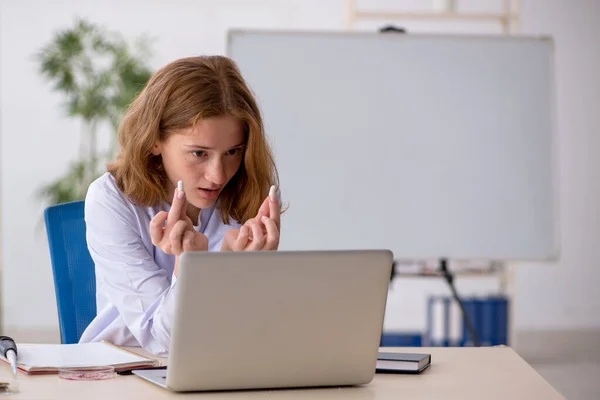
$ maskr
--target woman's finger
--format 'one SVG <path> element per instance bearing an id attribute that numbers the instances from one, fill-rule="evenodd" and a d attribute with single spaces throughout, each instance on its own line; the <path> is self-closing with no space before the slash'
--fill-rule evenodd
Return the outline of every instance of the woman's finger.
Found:
<path id="1" fill-rule="evenodd" d="M 233 251 L 242 251 L 246 248 L 247 244 L 248 246 L 250 229 L 247 225 L 243 225 L 239 230 L 239 231 L 238 235 L 236 239 L 233 243 L 231 247 Z"/>
<path id="2" fill-rule="evenodd" d="M 279 200 L 277 196 L 275 186 L 272 186 L 269 196 L 269 211 L 270 215 L 269 216 L 275 223 L 278 229 L 280 229 L 280 220 L 281 208 Z"/>
<path id="3" fill-rule="evenodd" d="M 167 221 L 167 224 L 171 226 L 175 224 L 175 222 L 186 217 L 186 202 L 187 204 L 185 193 L 182 189 L 176 188 L 174 194 L 169 213 Z"/>
<path id="4" fill-rule="evenodd" d="M 275 250 L 278 248 L 280 235 L 279 236 L 279 231 L 275 222 L 272 218 L 262 217 L 262 221 L 267 231 L 265 243 L 262 250 Z"/>
<path id="5" fill-rule="evenodd" d="M 262 249 L 264 245 L 265 241 L 264 234 L 262 230 L 262 224 L 254 221 L 250 224 L 250 228 L 252 233 L 252 242 L 247 246 L 246 250 L 251 251 L 258 251 Z"/>
<path id="6" fill-rule="evenodd" d="M 221 251 L 235 251 L 234 246 L 236 239 L 238 238 L 240 229 L 235 228 L 229 230 L 225 233 L 221 248 Z"/>
<path id="7" fill-rule="evenodd" d="M 169 234 L 169 241 L 171 245 L 171 249 L 172 253 L 179 255 L 183 250 L 182 244 L 183 236 L 185 231 L 188 226 L 186 221 L 178 220 L 175 224 L 171 230 Z"/>
<path id="8" fill-rule="evenodd" d="M 190 218 L 188 217 L 187 216 L 187 207 L 188 203 L 187 200 L 187 196 L 184 190 L 182 181 L 178 181 L 178 187 L 177 191 L 181 191 L 181 194 L 178 194 L 178 199 L 181 199 L 183 204 L 182 204 L 180 212 L 180 219 Z"/>
<path id="9" fill-rule="evenodd" d="M 161 211 L 155 215 L 152 219 L 149 227 L 152 243 L 154 246 L 158 246 L 162 239 L 164 234 L 164 230 L 163 226 L 169 214 L 165 211 Z"/>
<path id="10" fill-rule="evenodd" d="M 195 233 L 194 231 L 187 229 L 184 233 L 182 243 L 182 250 L 183 252 L 190 251 L 194 251 L 195 247 L 194 245 Z"/>
<path id="11" fill-rule="evenodd" d="M 262 216 L 267 216 L 268 218 L 270 211 L 270 204 L 269 196 L 266 197 L 260 207 L 255 219 L 259 221 L 261 220 Z"/>
<path id="12" fill-rule="evenodd" d="M 252 241 L 253 239 L 253 233 L 251 227 L 255 220 L 256 220 L 255 218 L 251 218 L 245 222 L 244 226 L 247 226 L 248 230 L 248 233 L 249 241 Z"/>

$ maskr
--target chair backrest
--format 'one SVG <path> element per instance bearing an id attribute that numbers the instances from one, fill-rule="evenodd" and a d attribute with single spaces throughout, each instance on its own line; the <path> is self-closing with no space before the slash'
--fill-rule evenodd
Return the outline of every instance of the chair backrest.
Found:
<path id="1" fill-rule="evenodd" d="M 86 228 L 84 218 L 84 200 L 47 207 L 44 213 L 54 280 L 62 344 L 78 343 L 83 332 L 96 315 L 96 285 L 94 264 L 87 247 L 86 236 Z"/>

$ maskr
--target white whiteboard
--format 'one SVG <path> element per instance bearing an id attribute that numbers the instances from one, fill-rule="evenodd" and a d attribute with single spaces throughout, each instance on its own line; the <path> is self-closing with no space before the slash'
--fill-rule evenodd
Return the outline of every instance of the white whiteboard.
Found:
<path id="1" fill-rule="evenodd" d="M 227 52 L 236 62 L 257 97 L 274 150 L 280 174 L 282 196 L 290 206 L 282 221 L 281 250 L 386 248 L 392 250 L 396 258 L 427 258 L 525 260 L 551 259 L 558 255 L 557 191 L 555 165 L 553 42 L 547 38 L 532 38 L 418 35 L 406 34 L 230 31 Z"/>

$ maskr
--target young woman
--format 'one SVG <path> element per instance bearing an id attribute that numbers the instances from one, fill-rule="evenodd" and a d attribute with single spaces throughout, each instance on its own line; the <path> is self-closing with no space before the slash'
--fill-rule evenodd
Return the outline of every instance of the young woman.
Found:
<path id="1" fill-rule="evenodd" d="M 234 62 L 224 56 L 181 58 L 167 65 L 155 74 L 131 105 L 119 129 L 120 153 L 116 161 L 110 164 L 106 173 L 90 185 L 85 202 L 85 214 L 88 247 L 96 268 L 97 315 L 82 335 L 80 342 L 107 340 L 123 346 L 140 346 L 157 355 L 168 354 L 175 293 L 177 289 L 178 256 L 187 251 L 253 251 L 278 249 L 280 226 L 280 201 L 270 188 L 278 185 L 278 177 L 272 154 L 266 139 L 258 106 Z"/>

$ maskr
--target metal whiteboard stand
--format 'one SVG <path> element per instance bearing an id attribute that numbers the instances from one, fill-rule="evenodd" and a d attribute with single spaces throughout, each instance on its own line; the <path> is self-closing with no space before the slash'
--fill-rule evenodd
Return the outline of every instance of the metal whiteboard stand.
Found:
<path id="1" fill-rule="evenodd" d="M 480 342 L 479 337 L 473 325 L 471 318 L 466 311 L 454 284 L 454 276 L 448 268 L 448 260 L 443 257 L 440 261 L 440 270 L 441 274 L 445 279 L 452 293 L 454 300 L 458 303 L 466 326 L 473 343 L 474 347 L 480 347 Z M 396 266 L 401 262 L 397 261 L 393 261 L 390 279 L 390 285 L 397 275 L 401 275 L 396 272 Z"/>
<path id="2" fill-rule="evenodd" d="M 454 278 L 453 274 L 449 270 L 447 264 L 448 264 L 447 259 L 443 258 L 440 261 L 440 269 L 450 289 L 455 300 L 459 304 L 463 317 L 463 318 L 472 340 L 475 347 L 480 347 L 480 341 L 471 319 L 464 307 L 463 303 L 460 299 L 457 292 L 456 288 L 454 284 Z"/>

